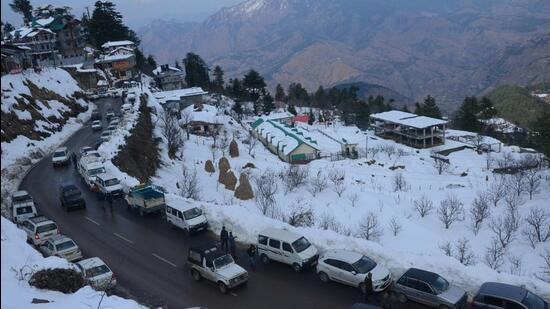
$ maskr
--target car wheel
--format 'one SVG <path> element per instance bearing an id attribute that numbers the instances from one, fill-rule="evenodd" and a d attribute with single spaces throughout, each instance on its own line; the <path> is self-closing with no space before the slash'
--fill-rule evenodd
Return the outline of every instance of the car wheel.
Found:
<path id="1" fill-rule="evenodd" d="M 199 281 L 201 280 L 201 276 L 199 272 L 196 270 L 194 268 L 191 272 L 191 274 L 192 276 L 195 281 Z"/>
<path id="2" fill-rule="evenodd" d="M 303 269 L 302 268 L 299 264 L 295 263 L 291 265 L 293 266 L 292 267 L 295 272 L 299 272 Z"/>
<path id="3" fill-rule="evenodd" d="M 228 288 L 227 287 L 223 282 L 219 282 L 218 284 L 218 288 L 219 290 L 222 294 L 226 294 L 228 292 Z"/>
<path id="4" fill-rule="evenodd" d="M 329 279 L 328 275 L 324 272 L 319 272 L 319 274 L 318 275 L 321 282 L 325 283 L 329 282 L 330 279 Z"/>
<path id="5" fill-rule="evenodd" d="M 263 264 L 268 264 L 270 261 L 269 257 L 265 254 L 262 254 L 261 256 L 261 260 Z"/>
<path id="6" fill-rule="evenodd" d="M 401 293 L 399 293 L 398 295 L 397 293 L 397 298 L 399 302 L 404 303 L 406 303 L 408 300 L 407 296 L 405 294 Z"/>

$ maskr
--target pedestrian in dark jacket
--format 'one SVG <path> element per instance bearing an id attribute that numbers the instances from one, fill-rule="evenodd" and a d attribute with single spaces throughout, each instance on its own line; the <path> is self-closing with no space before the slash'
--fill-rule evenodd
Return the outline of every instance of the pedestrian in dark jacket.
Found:
<path id="1" fill-rule="evenodd" d="M 75 153 L 73 152 L 71 155 L 72 162 L 75 169 L 77 168 L 77 157 Z"/>
<path id="2" fill-rule="evenodd" d="M 373 294 L 373 287 L 372 276 L 371 272 L 368 272 L 366 276 L 364 281 L 365 291 L 365 303 L 369 303 L 369 299 Z M 374 299 L 370 299 L 371 301 Z"/>
<path id="3" fill-rule="evenodd" d="M 231 255 L 236 262 L 237 259 L 236 252 L 235 239 L 238 238 L 231 233 L 233 232 L 229 232 L 229 240 L 228 238 L 229 244 L 229 250 Z"/>
<path id="4" fill-rule="evenodd" d="M 256 270 L 256 253 L 257 255 L 256 247 L 254 244 L 250 244 L 249 248 L 247 250 L 247 254 L 249 258 L 249 261 L 251 269 L 254 271 Z"/>
<path id="5" fill-rule="evenodd" d="M 229 238 L 228 233 L 225 227 L 226 226 L 223 226 L 221 231 L 220 236 L 221 247 L 222 251 L 226 252 L 227 254 L 228 250 L 228 242 Z"/>

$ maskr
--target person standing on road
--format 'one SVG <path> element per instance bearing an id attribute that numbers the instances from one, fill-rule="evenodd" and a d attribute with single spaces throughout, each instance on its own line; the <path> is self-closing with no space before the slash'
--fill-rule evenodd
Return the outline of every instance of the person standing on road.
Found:
<path id="1" fill-rule="evenodd" d="M 373 287 L 372 276 L 371 272 L 368 272 L 366 276 L 364 281 L 365 291 L 365 303 L 369 303 L 369 299 L 372 294 L 373 294 Z M 371 300 L 372 302 L 372 299 Z"/>
<path id="2" fill-rule="evenodd" d="M 228 240 L 229 238 L 228 233 L 225 227 L 226 226 L 222 226 L 222 229 L 220 234 L 221 250 L 227 253 L 228 249 Z"/>
<path id="3" fill-rule="evenodd" d="M 231 233 L 233 232 L 229 232 L 229 250 L 231 255 L 236 262 L 237 259 L 236 252 L 235 239 L 238 238 Z"/>
<path id="4" fill-rule="evenodd" d="M 249 261 L 251 269 L 254 271 L 256 270 L 256 255 L 257 253 L 256 248 L 254 244 L 250 244 L 249 248 L 247 250 L 247 254 L 249 257 Z"/>
<path id="5" fill-rule="evenodd" d="M 72 151 L 71 157 L 73 165 L 76 170 L 77 167 L 77 157 L 75 153 L 73 152 Z"/>

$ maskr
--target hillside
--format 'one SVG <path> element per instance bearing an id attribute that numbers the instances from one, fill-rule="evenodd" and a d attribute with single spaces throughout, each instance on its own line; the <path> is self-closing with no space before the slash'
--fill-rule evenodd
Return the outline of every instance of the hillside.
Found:
<path id="1" fill-rule="evenodd" d="M 171 63 L 189 51 L 196 52 L 205 58 L 210 65 L 221 65 L 225 70 L 228 78 L 241 75 L 250 68 L 255 68 L 265 76 L 272 89 L 276 83 L 299 82 L 311 91 L 322 85 L 326 88 L 343 83 L 364 82 L 385 86 L 415 100 L 420 100 L 428 94 L 434 95 L 445 111 L 452 112 L 466 95 L 477 95 L 492 87 L 504 84 L 528 85 L 543 81 L 549 66 L 550 50 L 550 2 L 545 0 L 503 1 L 454 1 L 442 3 L 437 0 L 410 1 L 398 0 L 339 1 L 321 0 L 250 0 L 235 6 L 222 9 L 184 35 L 177 35 L 166 41 L 151 40 L 146 37 L 141 41 L 147 50 L 165 48 L 166 52 L 157 54 L 159 60 Z M 156 36 L 163 37 L 173 32 L 174 26 L 168 24 L 156 28 Z"/>
<path id="2" fill-rule="evenodd" d="M 387 102 L 392 101 L 392 105 L 396 108 L 401 108 L 405 105 L 409 106 L 414 104 L 414 100 L 399 93 L 387 87 L 379 85 L 362 82 L 357 82 L 353 83 L 346 83 L 335 86 L 338 88 L 346 88 L 351 86 L 355 86 L 359 89 L 357 94 L 361 99 L 366 100 L 371 96 L 375 97 L 379 95 L 384 97 Z"/>
<path id="3" fill-rule="evenodd" d="M 530 91 L 523 87 L 506 85 L 496 88 L 487 95 L 493 102 L 499 116 L 508 120 L 514 123 L 517 123 L 524 127 L 530 128 L 535 120 L 541 113 L 543 109 L 550 110 L 550 104 L 545 103 L 544 101 L 531 95 Z"/>

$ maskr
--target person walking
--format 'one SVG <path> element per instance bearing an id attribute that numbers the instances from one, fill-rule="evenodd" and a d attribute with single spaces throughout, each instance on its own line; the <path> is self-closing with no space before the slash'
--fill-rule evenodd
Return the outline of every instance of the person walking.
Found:
<path id="1" fill-rule="evenodd" d="M 372 296 L 373 292 L 373 287 L 372 276 L 371 272 L 368 272 L 366 276 L 364 281 L 365 291 L 365 303 L 369 303 L 369 300 L 372 301 L 373 299 L 368 299 Z"/>
<path id="2" fill-rule="evenodd" d="M 225 227 L 226 226 L 222 226 L 222 229 L 220 233 L 221 250 L 227 253 L 228 249 L 228 242 L 229 238 L 228 233 Z"/>
<path id="3" fill-rule="evenodd" d="M 236 251 L 236 247 L 235 240 L 237 237 L 232 234 L 234 233 L 230 232 L 229 233 L 229 240 L 228 238 L 229 244 L 229 250 L 231 255 L 235 261 L 237 260 Z"/>
<path id="4" fill-rule="evenodd" d="M 71 157 L 73 165 L 76 170 L 77 167 L 77 155 L 73 152 L 72 151 Z"/>
<path id="5" fill-rule="evenodd" d="M 254 244 L 250 244 L 249 248 L 247 250 L 247 254 L 249 258 L 249 263 L 252 270 L 255 271 L 256 269 L 256 253 L 257 255 L 256 247 Z"/>

